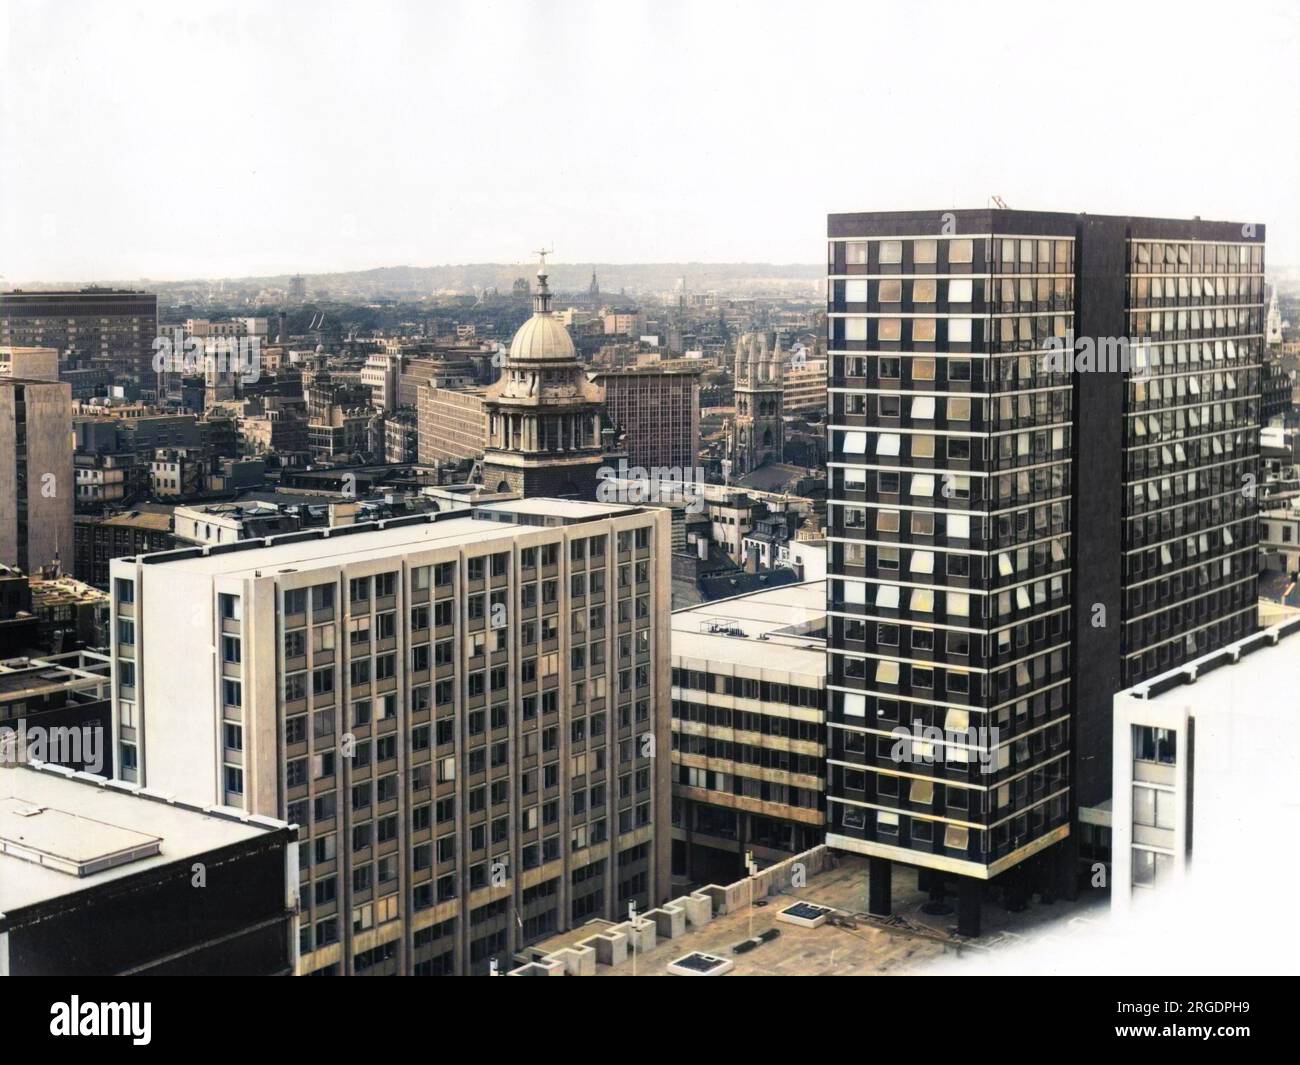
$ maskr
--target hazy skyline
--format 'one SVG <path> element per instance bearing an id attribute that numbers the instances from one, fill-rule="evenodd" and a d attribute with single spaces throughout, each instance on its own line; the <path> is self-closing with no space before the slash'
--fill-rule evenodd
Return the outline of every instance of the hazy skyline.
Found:
<path id="1" fill-rule="evenodd" d="M 564 262 L 822 262 L 827 212 L 984 206 L 994 192 L 1016 208 L 1201 217 L 1267 224 L 1270 264 L 1300 264 L 1300 105 L 1290 87 L 1300 36 L 1300 8 L 1294 2 L 1095 4 L 805 3 L 501 3 L 94 3 L 6 0 L 0 43 L 6 76 L 0 99 L 0 274 L 7 281 L 206 278 L 344 271 L 403 264 L 526 262 L 543 242 Z"/>

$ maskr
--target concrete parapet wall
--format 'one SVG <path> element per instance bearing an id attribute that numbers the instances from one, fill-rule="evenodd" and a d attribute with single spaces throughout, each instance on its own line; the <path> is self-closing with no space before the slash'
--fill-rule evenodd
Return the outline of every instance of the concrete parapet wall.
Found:
<path id="1" fill-rule="evenodd" d="M 830 847 L 820 845 L 760 871 L 756 876 L 725 885 L 707 885 L 641 915 L 635 924 L 625 921 L 609 926 L 573 947 L 567 947 L 511 971 L 508 975 L 594 975 L 597 965 L 617 966 L 627 960 L 629 948 L 644 953 L 654 949 L 660 938 L 672 940 L 709 923 L 714 917 L 737 911 L 749 904 L 752 878 L 754 900 L 781 893 L 798 893 L 811 878 L 832 866 L 834 859 Z"/>

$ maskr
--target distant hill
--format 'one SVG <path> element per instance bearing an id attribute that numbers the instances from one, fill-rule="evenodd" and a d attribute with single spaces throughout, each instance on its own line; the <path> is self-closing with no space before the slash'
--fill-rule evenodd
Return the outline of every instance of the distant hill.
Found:
<path id="1" fill-rule="evenodd" d="M 753 263 L 693 263 L 618 264 L 614 263 L 548 264 L 551 288 L 558 294 L 587 292 L 594 269 L 602 295 L 615 298 L 620 290 L 643 294 L 674 292 L 680 278 L 684 279 L 687 292 L 700 293 L 717 290 L 733 294 L 805 290 L 825 279 L 825 265 Z M 516 278 L 524 277 L 532 284 L 537 268 L 535 263 L 502 264 L 482 263 L 425 267 L 393 266 L 361 271 L 304 274 L 308 296 L 320 290 L 339 295 L 386 297 L 454 292 L 475 292 L 492 287 L 508 295 Z M 226 288 L 288 288 L 290 274 L 273 276 L 169 281 L 138 279 L 93 282 L 118 287 L 135 287 L 164 292 L 223 283 Z M 29 289 L 68 287 L 69 282 L 24 284 Z"/>

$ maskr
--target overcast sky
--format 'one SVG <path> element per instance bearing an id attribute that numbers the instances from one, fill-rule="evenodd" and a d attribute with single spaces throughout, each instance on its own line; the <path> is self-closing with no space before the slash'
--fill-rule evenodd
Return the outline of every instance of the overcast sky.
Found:
<path id="1" fill-rule="evenodd" d="M 527 259 L 544 242 L 565 262 L 822 261 L 828 211 L 982 207 L 993 192 L 1015 208 L 1188 216 L 1267 223 L 1270 263 L 1300 263 L 1300 4 L 1249 2 L 998 3 L 646 0 L 303 2 L 0 0 L 0 274 L 7 281 L 212 277 Z"/>

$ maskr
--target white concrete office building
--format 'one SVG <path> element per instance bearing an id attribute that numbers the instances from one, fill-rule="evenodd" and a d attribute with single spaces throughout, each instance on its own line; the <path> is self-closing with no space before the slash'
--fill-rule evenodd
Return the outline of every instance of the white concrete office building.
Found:
<path id="1" fill-rule="evenodd" d="M 531 498 L 435 514 L 113 561 L 113 725 L 123 777 L 156 790 L 282 818 L 301 826 L 300 973 L 451 974 L 505 971 L 520 948 L 595 917 L 614 918 L 656 905 L 669 895 L 669 515 L 656 509 Z"/>
<path id="2" fill-rule="evenodd" d="M 1245 638 L 1117 694 L 1114 699 L 1113 797 L 1110 812 L 1112 851 L 1112 907 L 1123 912 L 1139 906 L 1144 895 L 1165 884 L 1193 881 L 1199 899 L 1226 898 L 1226 905 L 1249 905 L 1249 896 L 1241 893 L 1243 882 L 1282 889 L 1293 882 L 1297 856 L 1292 841 L 1300 820 L 1294 797 L 1295 780 L 1300 779 L 1300 717 L 1296 713 L 1296 682 L 1300 675 L 1300 619 L 1294 619 Z"/>

